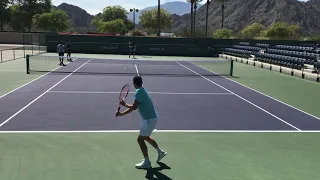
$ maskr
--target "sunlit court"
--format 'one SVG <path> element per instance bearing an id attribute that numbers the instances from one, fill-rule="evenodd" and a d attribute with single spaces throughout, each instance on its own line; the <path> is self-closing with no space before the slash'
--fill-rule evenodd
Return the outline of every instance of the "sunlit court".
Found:
<path id="1" fill-rule="evenodd" d="M 280 21 L 273 23 L 262 21 L 263 17 L 275 18 L 261 9 L 269 2 L 261 0 L 252 14 L 260 13 L 258 18 L 249 22 L 247 15 L 241 12 L 242 8 L 249 9 L 250 3 L 238 0 L 168 1 L 156 1 L 144 2 L 137 0 L 130 2 L 95 2 L 86 6 L 80 1 L 58 1 L 5 1 L 1 18 L 3 29 L 0 33 L 0 134 L 1 153 L 0 158 L 0 180 L 54 180 L 58 179 L 69 180 L 136 179 L 227 180 L 283 180 L 320 179 L 317 171 L 319 156 L 320 105 L 319 96 L 320 43 L 313 31 L 316 27 L 293 23 L 294 18 L 278 9 L 289 6 L 282 3 L 269 4 L 268 8 L 277 11 L 280 17 L 287 17 L 287 21 Z M 302 2 L 294 0 L 293 6 L 309 8 L 318 2 Z M 234 27 L 236 21 L 242 28 Z M 39 10 L 31 11 L 36 5 Z"/>

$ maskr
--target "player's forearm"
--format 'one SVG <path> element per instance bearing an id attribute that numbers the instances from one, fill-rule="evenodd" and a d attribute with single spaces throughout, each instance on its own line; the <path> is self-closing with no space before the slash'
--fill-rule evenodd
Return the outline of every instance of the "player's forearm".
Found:
<path id="1" fill-rule="evenodd" d="M 129 104 L 126 103 L 125 106 L 126 107 L 131 109 L 132 107 L 133 109 L 133 105 Z"/>
<path id="2" fill-rule="evenodd" d="M 135 110 L 133 108 L 129 108 L 120 114 L 123 116 L 126 115 Z"/>

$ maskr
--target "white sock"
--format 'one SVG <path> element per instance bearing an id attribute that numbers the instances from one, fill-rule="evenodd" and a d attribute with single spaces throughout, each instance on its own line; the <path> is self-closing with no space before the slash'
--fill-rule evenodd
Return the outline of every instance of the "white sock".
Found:
<path id="1" fill-rule="evenodd" d="M 144 159 L 145 161 L 149 161 L 149 157 L 145 157 Z"/>

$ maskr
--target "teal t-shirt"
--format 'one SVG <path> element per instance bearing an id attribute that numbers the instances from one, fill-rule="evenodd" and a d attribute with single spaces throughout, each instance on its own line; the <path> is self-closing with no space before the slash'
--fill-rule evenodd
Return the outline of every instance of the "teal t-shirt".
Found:
<path id="1" fill-rule="evenodd" d="M 157 118 L 158 116 L 155 110 L 154 105 L 151 99 L 149 94 L 148 93 L 145 89 L 145 88 L 142 87 L 138 89 L 137 88 L 135 96 L 135 100 L 139 102 L 139 104 L 138 109 L 140 114 L 143 119 L 146 119 Z"/>

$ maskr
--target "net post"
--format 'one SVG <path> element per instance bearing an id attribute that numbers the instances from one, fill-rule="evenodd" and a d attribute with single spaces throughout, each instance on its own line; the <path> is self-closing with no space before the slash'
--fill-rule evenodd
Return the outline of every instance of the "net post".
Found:
<path id="1" fill-rule="evenodd" d="M 233 76 L 233 70 L 234 64 L 234 60 L 231 60 L 230 69 L 230 76 Z"/>
<path id="2" fill-rule="evenodd" d="M 29 57 L 31 56 L 27 55 L 26 56 L 26 70 L 27 74 L 30 74 L 29 67 L 30 63 L 29 65 L 29 59 L 30 61 Z"/>

